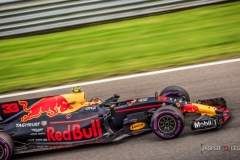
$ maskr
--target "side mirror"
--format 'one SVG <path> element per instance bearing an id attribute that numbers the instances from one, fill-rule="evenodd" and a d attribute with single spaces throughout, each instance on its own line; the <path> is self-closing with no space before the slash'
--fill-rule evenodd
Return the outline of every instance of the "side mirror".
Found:
<path id="1" fill-rule="evenodd" d="M 119 98 L 120 96 L 116 94 L 114 94 L 115 99 L 116 98 Z"/>

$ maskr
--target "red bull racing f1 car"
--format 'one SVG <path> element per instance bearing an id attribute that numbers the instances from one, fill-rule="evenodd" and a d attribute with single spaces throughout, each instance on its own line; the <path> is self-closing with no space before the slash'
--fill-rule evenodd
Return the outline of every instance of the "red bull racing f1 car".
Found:
<path id="1" fill-rule="evenodd" d="M 73 93 L 62 95 L 53 96 L 23 100 L 0 103 L 0 113 L 1 117 L 0 128 L 0 160 L 9 160 L 13 154 L 41 150 L 56 149 L 94 143 L 104 143 L 118 141 L 126 137 L 139 134 L 151 130 L 159 137 L 163 139 L 173 139 L 180 135 L 184 127 L 184 117 L 185 113 L 199 113 L 200 117 L 192 121 L 190 126 L 193 131 L 198 131 L 219 128 L 227 121 L 230 116 L 229 110 L 227 108 L 226 101 L 222 98 L 215 98 L 199 100 L 195 103 L 190 102 L 190 98 L 186 90 L 178 86 L 169 86 L 163 90 L 160 94 L 156 92 L 154 97 L 147 97 L 122 101 L 118 101 L 119 96 L 114 93 L 114 96 L 102 102 L 99 98 L 94 98 L 89 101 L 85 101 L 85 93 L 78 88 L 73 88 Z"/>

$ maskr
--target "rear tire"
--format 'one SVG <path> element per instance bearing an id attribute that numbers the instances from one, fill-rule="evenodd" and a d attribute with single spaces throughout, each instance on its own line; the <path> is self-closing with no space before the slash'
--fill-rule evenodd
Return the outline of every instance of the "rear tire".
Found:
<path id="1" fill-rule="evenodd" d="M 14 152 L 14 143 L 12 139 L 8 134 L 4 132 L 0 132 L 0 160 L 10 160 Z"/>
<path id="2" fill-rule="evenodd" d="M 164 88 L 160 94 L 160 96 L 163 96 L 175 98 L 183 98 L 181 99 L 188 101 L 186 102 L 190 102 L 190 97 L 187 91 L 181 87 L 179 86 L 168 86 L 170 87 L 166 87 L 165 90 Z"/>
<path id="3" fill-rule="evenodd" d="M 170 106 L 163 106 L 156 110 L 152 117 L 151 122 L 151 126 L 154 133 L 159 137 L 163 139 L 173 139 L 179 136 L 181 133 L 184 127 L 185 120 L 183 115 L 180 111 L 180 110 L 175 107 L 168 105 Z"/>

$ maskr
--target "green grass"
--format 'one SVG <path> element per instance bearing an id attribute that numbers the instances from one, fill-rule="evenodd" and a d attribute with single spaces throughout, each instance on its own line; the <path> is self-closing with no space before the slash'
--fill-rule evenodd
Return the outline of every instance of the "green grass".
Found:
<path id="1" fill-rule="evenodd" d="M 13 39 L 0 40 L 0 93 L 16 90 L 21 90 L 52 86 L 115 76 L 155 70 L 172 67 L 230 58 L 240 57 L 240 2 L 210 6 L 168 14 L 142 18 L 131 20 L 94 26 L 65 32 L 42 35 Z"/>

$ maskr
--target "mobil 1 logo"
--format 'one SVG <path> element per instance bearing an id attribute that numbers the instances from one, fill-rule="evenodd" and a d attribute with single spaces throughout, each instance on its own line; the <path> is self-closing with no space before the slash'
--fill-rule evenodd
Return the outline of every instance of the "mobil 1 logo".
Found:
<path id="1" fill-rule="evenodd" d="M 192 131 L 193 130 L 204 130 L 208 129 L 217 128 L 217 125 L 218 123 L 216 119 L 210 119 L 212 120 L 207 120 L 193 121 L 191 124 Z"/>

